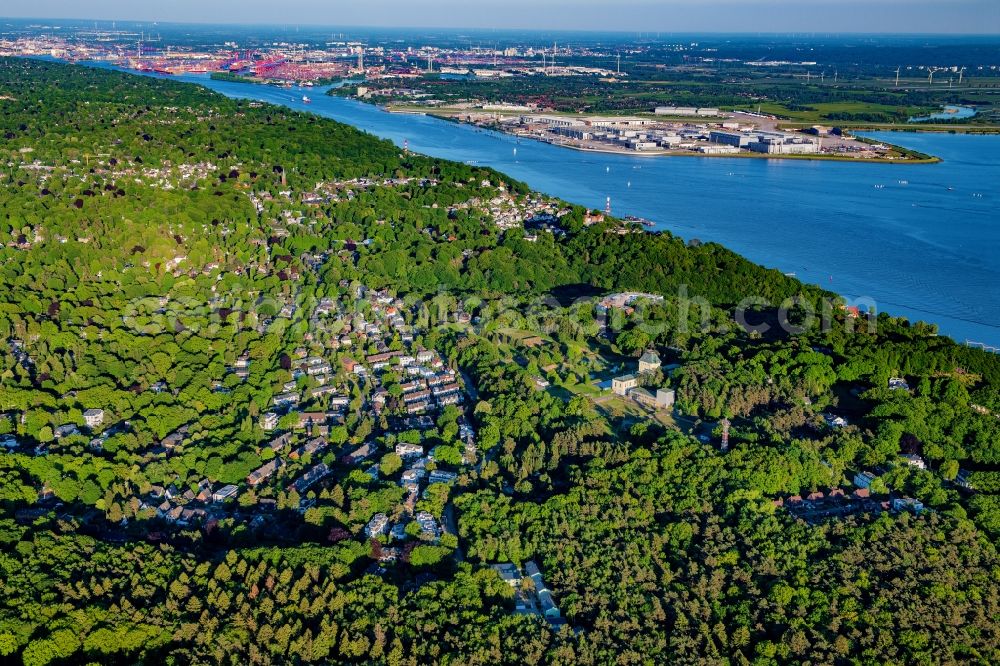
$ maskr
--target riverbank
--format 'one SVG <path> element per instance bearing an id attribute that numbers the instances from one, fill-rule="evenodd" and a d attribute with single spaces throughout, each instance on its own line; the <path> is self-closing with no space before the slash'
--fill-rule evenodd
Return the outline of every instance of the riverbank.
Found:
<path id="1" fill-rule="evenodd" d="M 846 124 L 840 125 L 844 129 L 856 132 L 899 132 L 945 134 L 1000 135 L 1000 126 L 990 125 L 935 123 L 913 122 L 915 123 L 902 123 L 882 124 L 876 123 Z M 801 129 L 812 126 L 808 123 L 781 122 L 780 127 L 791 129 Z"/>
<path id="2" fill-rule="evenodd" d="M 994 257 L 1000 256 L 1000 203 L 994 183 L 1000 182 L 1000 164 L 990 156 L 1000 153 L 1000 137 L 937 133 L 880 133 L 866 138 L 903 144 L 909 149 L 940 156 L 944 161 L 911 171 L 880 162 L 859 169 L 841 161 L 798 161 L 748 159 L 672 160 L 566 150 L 536 141 L 519 142 L 515 137 L 425 115 L 388 113 L 372 104 L 315 90 L 311 104 L 302 103 L 300 90 L 210 80 L 207 74 L 190 74 L 170 78 L 195 83 L 234 98 L 277 104 L 346 123 L 422 154 L 494 168 L 546 194 L 594 209 L 603 209 L 610 197 L 614 214 L 650 220 L 683 239 L 718 242 L 759 264 L 795 274 L 801 280 L 900 315 L 939 324 L 941 332 L 959 341 L 971 340 L 1000 346 L 1000 301 L 992 297 L 1000 276 Z"/>

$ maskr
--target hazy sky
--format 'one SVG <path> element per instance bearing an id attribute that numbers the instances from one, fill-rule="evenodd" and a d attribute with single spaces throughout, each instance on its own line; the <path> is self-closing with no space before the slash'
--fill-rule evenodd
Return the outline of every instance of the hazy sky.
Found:
<path id="1" fill-rule="evenodd" d="M 678 32 L 689 31 L 750 32 L 915 32 L 1000 34 L 1000 0 L 619 0 L 503 0 L 488 2 L 484 0 L 89 0 L 36 0 L 20 3 L 7 0 L 0 14 L 13 17 L 116 19 L 151 21 L 300 24 L 357 26 L 575 29 Z"/>

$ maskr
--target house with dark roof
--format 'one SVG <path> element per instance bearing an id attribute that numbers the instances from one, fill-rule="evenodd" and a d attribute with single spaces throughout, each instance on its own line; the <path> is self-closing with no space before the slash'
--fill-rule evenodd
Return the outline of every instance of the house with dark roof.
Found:
<path id="1" fill-rule="evenodd" d="M 641 374 L 658 371 L 661 367 L 662 363 L 660 358 L 655 351 L 647 350 L 640 358 L 638 364 L 638 372 Z"/>
<path id="2" fill-rule="evenodd" d="M 501 579 L 513 588 L 515 588 L 519 585 L 522 578 L 521 572 L 515 564 L 509 563 L 499 563 L 491 565 L 492 569 L 497 572 Z"/>

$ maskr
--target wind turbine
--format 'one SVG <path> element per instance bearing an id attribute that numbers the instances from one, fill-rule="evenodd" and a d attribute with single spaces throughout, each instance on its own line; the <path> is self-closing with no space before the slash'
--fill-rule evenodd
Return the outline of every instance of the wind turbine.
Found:
<path id="1" fill-rule="evenodd" d="M 899 87 L 899 83 L 901 67 L 897 67 L 896 74 L 896 78 L 895 87 L 897 88 Z"/>
<path id="2" fill-rule="evenodd" d="M 959 85 L 962 85 L 963 78 L 966 67 L 962 67 L 959 71 L 959 79 L 958 81 Z"/>

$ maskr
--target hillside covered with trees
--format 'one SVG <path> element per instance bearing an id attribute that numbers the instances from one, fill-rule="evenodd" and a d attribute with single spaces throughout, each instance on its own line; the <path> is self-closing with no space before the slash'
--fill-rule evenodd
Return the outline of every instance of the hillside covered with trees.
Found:
<path id="1" fill-rule="evenodd" d="M 50 62 L 0 58 L 0 657 L 27 666 L 86 663 L 691 664 L 1000 663 L 1000 358 L 939 337 L 931 325 L 853 312 L 829 294 L 753 264 L 717 244 L 690 243 L 541 195 L 495 171 L 418 156 L 341 124 L 286 109 L 224 98 L 196 86 Z M 657 360 L 635 380 L 653 393 L 670 391 L 670 409 L 655 408 L 599 386 L 636 368 L 639 358 Z M 498 563 L 541 571 L 509 583 Z M 796 331 L 813 309 L 829 321 Z M 797 301 L 782 331 L 779 304 Z"/>

